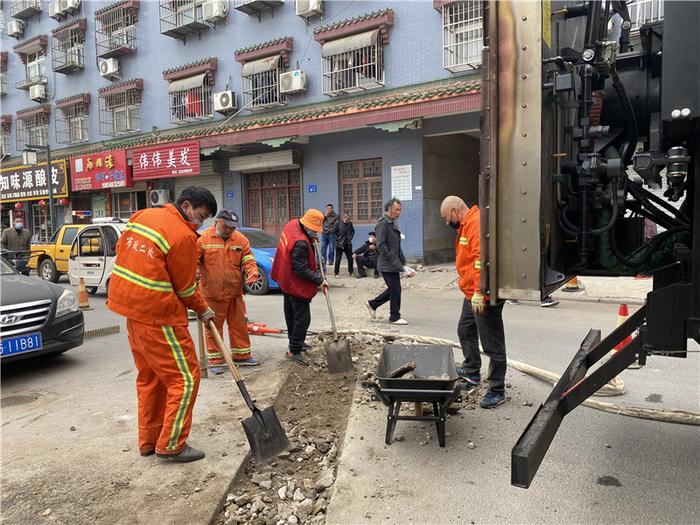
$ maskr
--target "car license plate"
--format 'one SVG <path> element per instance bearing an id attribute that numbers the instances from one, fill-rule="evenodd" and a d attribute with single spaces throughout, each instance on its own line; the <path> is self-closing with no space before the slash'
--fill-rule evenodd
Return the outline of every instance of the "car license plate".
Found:
<path id="1" fill-rule="evenodd" d="M 0 350 L 0 354 L 2 357 L 39 350 L 42 348 L 42 341 L 40 332 L 26 335 L 2 339 Z"/>

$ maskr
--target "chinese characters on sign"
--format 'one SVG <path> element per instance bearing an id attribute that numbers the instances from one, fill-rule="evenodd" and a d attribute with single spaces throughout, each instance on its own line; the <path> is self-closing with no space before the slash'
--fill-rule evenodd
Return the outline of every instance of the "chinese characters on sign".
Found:
<path id="1" fill-rule="evenodd" d="M 71 179 L 73 191 L 80 191 L 134 186 L 131 174 L 131 168 L 127 165 L 126 150 L 113 150 L 91 155 L 87 155 L 71 159 Z"/>
<path id="2" fill-rule="evenodd" d="M 185 143 L 171 144 L 135 149 L 132 156 L 132 163 L 134 179 L 151 179 L 198 175 L 200 171 L 199 146 L 198 141 Z"/>
<path id="3" fill-rule="evenodd" d="M 402 201 L 408 201 L 412 200 L 412 165 L 407 165 L 391 166 L 391 184 L 392 196 L 397 198 Z"/>
<path id="4" fill-rule="evenodd" d="M 7 201 L 36 200 L 48 198 L 49 193 L 48 186 L 50 177 L 54 198 L 65 197 L 69 194 L 66 181 L 66 164 L 64 160 L 57 160 L 52 163 L 50 176 L 47 172 L 47 166 L 40 164 L 33 166 L 20 166 L 0 170 L 0 200 L 3 202 Z"/>

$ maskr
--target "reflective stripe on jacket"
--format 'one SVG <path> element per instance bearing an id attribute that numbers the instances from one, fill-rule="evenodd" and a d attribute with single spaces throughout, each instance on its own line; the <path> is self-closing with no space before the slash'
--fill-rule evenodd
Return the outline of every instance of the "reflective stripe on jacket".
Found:
<path id="1" fill-rule="evenodd" d="M 108 308 L 116 313 L 143 323 L 175 326 L 188 324 L 187 307 L 201 314 L 208 307 L 196 286 L 197 244 L 196 225 L 187 222 L 175 205 L 168 204 L 163 208 L 150 208 L 136 212 L 128 222 L 117 244 L 117 252 L 113 272 L 109 282 Z"/>
<path id="2" fill-rule="evenodd" d="M 197 243 L 199 254 L 200 289 L 207 301 L 218 301 L 229 300 L 236 295 L 240 295 L 244 292 L 242 286 L 245 280 L 245 276 L 258 276 L 258 271 L 256 261 L 252 253 L 249 240 L 239 231 L 235 231 L 228 239 L 224 240 L 216 234 L 216 226 L 213 226 L 203 232 Z"/>
<path id="3" fill-rule="evenodd" d="M 469 210 L 466 216 L 460 225 L 455 243 L 456 247 L 456 267 L 459 277 L 459 286 L 467 298 L 471 299 L 475 291 L 480 291 L 480 275 L 481 271 L 480 252 L 480 212 L 478 206 L 474 205 Z"/>
<path id="4" fill-rule="evenodd" d="M 280 237 L 271 272 L 272 278 L 277 281 L 284 293 L 301 299 L 310 300 L 315 296 L 318 284 L 308 280 L 304 279 L 293 270 L 292 252 L 296 242 L 303 241 L 308 245 L 308 267 L 312 272 L 316 272 L 318 268 L 311 243 L 302 228 L 298 219 L 293 219 L 286 224 Z"/>

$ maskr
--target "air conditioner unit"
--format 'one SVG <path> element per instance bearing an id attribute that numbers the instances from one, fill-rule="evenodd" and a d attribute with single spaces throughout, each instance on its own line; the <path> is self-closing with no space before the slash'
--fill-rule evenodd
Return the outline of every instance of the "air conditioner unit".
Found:
<path id="1" fill-rule="evenodd" d="M 152 206 L 156 207 L 160 207 L 164 206 L 172 201 L 170 191 L 166 189 L 156 189 L 150 191 L 150 201 Z"/>
<path id="2" fill-rule="evenodd" d="M 99 71 L 101 76 L 109 79 L 118 78 L 119 74 L 119 61 L 115 58 L 109 58 L 107 59 L 99 59 Z"/>
<path id="3" fill-rule="evenodd" d="M 280 93 L 287 94 L 301 92 L 305 91 L 307 87 L 307 77 L 305 72 L 300 70 L 292 71 L 281 73 L 279 79 Z"/>
<path id="4" fill-rule="evenodd" d="M 296 0 L 296 15 L 307 18 L 316 15 L 320 16 L 323 12 L 322 0 Z"/>
<path id="5" fill-rule="evenodd" d="M 60 19 L 61 15 L 63 14 L 62 11 L 60 4 L 60 0 L 56 0 L 49 3 L 49 16 L 52 18 L 56 19 Z"/>
<path id="6" fill-rule="evenodd" d="M 8 35 L 12 37 L 19 38 L 23 35 L 24 27 L 24 23 L 20 20 L 12 20 L 8 22 L 7 31 Z"/>
<path id="7" fill-rule="evenodd" d="M 63 5 L 63 9 L 69 11 L 73 12 L 77 11 L 80 7 L 81 3 L 81 0 L 59 0 L 61 1 Z"/>
<path id="8" fill-rule="evenodd" d="M 224 114 L 233 112 L 236 110 L 235 93 L 230 90 L 225 91 L 214 93 L 214 110 L 219 113 L 224 113 Z"/>
<path id="9" fill-rule="evenodd" d="M 36 101 L 43 101 L 46 97 L 46 90 L 45 86 L 41 84 L 30 86 L 29 91 L 29 99 Z"/>
<path id="10" fill-rule="evenodd" d="M 212 22 L 221 20 L 227 17 L 229 7 L 227 0 L 205 0 L 202 6 L 203 20 Z"/>

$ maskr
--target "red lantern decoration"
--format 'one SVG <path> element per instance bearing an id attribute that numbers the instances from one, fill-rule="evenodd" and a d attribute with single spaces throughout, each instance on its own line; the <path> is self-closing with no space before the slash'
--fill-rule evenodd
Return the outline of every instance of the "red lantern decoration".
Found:
<path id="1" fill-rule="evenodd" d="M 70 203 L 69 199 L 65 198 L 61 198 L 63 199 L 60 199 L 59 204 L 64 207 L 67 207 Z"/>
<path id="2" fill-rule="evenodd" d="M 46 202 L 46 201 L 42 199 L 42 201 L 41 199 L 38 203 L 38 205 L 41 207 L 45 207 L 47 203 Z"/>
<path id="3" fill-rule="evenodd" d="M 15 202 L 14 208 L 17 210 L 22 210 L 24 208 L 24 204 L 21 202 L 17 202 L 16 204 Z"/>

